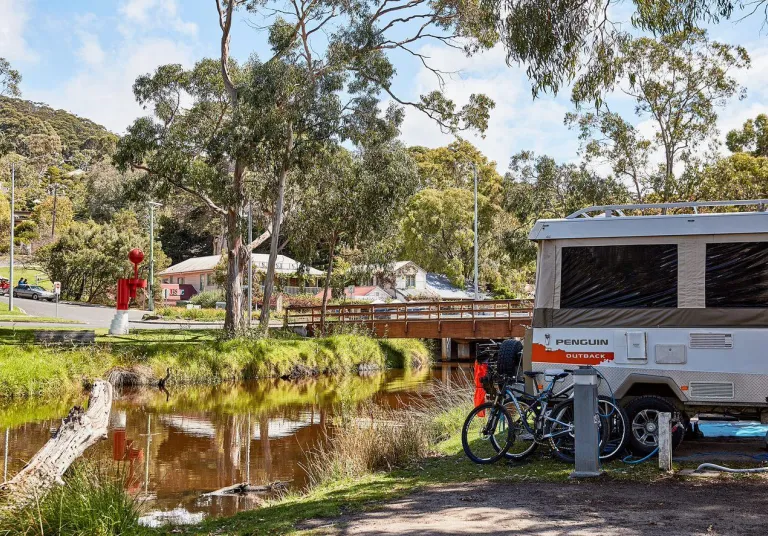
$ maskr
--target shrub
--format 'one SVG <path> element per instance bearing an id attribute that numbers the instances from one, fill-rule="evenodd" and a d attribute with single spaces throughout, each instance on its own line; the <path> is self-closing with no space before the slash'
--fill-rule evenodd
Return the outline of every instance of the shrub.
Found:
<path id="1" fill-rule="evenodd" d="M 141 508 L 140 502 L 125 491 L 125 477 L 118 471 L 110 474 L 105 468 L 81 462 L 70 469 L 65 476 L 65 485 L 54 488 L 39 500 L 20 510 L 12 512 L 0 519 L 0 534 L 36 534 L 64 536 L 73 535 L 131 535 L 143 533 L 138 521 Z"/>
<path id="2" fill-rule="evenodd" d="M 196 305 L 199 305 L 204 308 L 215 308 L 217 302 L 221 302 L 225 300 L 224 292 L 220 290 L 207 290 L 199 293 L 192 297 L 189 302 Z"/>

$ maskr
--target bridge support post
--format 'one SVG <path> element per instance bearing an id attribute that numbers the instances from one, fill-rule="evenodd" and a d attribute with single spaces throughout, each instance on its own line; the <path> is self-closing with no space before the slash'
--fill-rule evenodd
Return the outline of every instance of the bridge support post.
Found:
<path id="1" fill-rule="evenodd" d="M 442 361 L 451 361 L 451 338 L 441 338 L 441 357 Z"/>
<path id="2" fill-rule="evenodd" d="M 465 341 L 458 343 L 458 360 L 463 360 L 461 359 L 467 360 L 471 358 L 471 344 Z"/>

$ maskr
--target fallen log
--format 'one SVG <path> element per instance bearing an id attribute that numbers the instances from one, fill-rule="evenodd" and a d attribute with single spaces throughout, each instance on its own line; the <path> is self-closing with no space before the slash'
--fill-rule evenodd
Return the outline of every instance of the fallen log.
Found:
<path id="1" fill-rule="evenodd" d="M 6 502 L 6 507 L 21 507 L 36 497 L 40 497 L 50 488 L 57 484 L 63 484 L 63 474 L 77 458 L 81 456 L 87 449 L 101 439 L 107 438 L 109 416 L 113 398 L 113 389 L 110 383 L 103 380 L 94 382 L 89 398 L 87 411 L 78 406 L 73 407 L 53 437 L 49 440 L 14 478 L 0 486 L 0 490 Z"/>
<path id="2" fill-rule="evenodd" d="M 232 485 L 202 495 L 205 497 L 236 495 L 262 494 L 279 493 L 286 491 L 287 490 L 288 482 L 277 481 L 264 485 L 251 485 L 245 482 Z"/>

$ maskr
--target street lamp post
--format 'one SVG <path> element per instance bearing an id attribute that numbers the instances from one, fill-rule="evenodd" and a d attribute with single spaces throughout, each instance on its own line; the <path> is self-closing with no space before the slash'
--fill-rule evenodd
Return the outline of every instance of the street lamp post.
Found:
<path id="1" fill-rule="evenodd" d="M 474 185 L 474 299 L 479 301 L 478 280 L 478 252 L 479 248 L 478 243 L 478 176 L 476 164 L 472 162 Z"/>
<path id="2" fill-rule="evenodd" d="M 150 223 L 150 244 L 149 249 L 150 253 L 149 272 L 148 290 L 149 298 L 149 306 L 148 308 L 150 312 L 154 312 L 154 208 L 163 206 L 160 203 L 149 201 Z"/>
<path id="3" fill-rule="evenodd" d="M 13 312 L 14 302 L 14 295 L 13 291 L 14 283 L 14 253 L 15 201 L 15 163 L 12 163 L 11 168 L 11 200 L 10 243 L 10 255 L 9 278 L 9 312 Z"/>

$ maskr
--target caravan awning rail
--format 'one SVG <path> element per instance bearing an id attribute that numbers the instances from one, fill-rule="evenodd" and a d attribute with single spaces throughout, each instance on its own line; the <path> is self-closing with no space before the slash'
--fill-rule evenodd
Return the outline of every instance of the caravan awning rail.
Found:
<path id="1" fill-rule="evenodd" d="M 757 206 L 759 212 L 766 212 L 768 209 L 768 199 L 754 199 L 749 200 L 709 201 L 662 203 L 649 203 L 614 205 L 604 205 L 592 206 L 581 209 L 567 216 L 566 219 L 587 218 L 592 218 L 591 213 L 599 212 L 601 217 L 640 217 L 638 216 L 627 216 L 625 211 L 634 210 L 661 210 L 661 214 L 666 214 L 669 209 L 681 209 L 688 208 L 693 209 L 693 214 L 698 214 L 698 207 L 744 206 Z"/>

